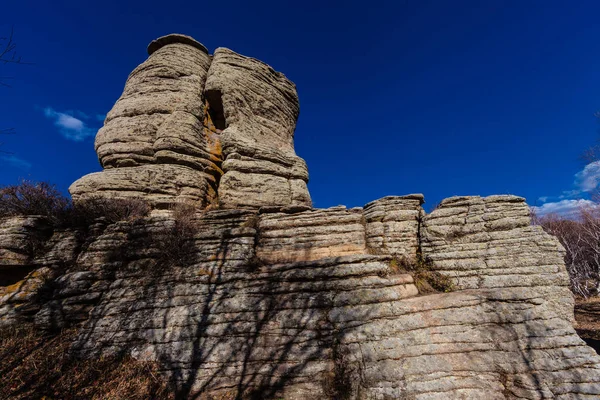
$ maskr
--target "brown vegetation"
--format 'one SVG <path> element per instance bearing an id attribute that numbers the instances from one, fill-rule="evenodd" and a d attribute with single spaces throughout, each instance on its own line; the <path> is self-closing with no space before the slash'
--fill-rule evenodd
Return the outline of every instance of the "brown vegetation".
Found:
<path id="1" fill-rule="evenodd" d="M 0 188 L 0 217 L 5 217 L 27 215 L 37 215 L 44 216 L 56 221 L 61 220 L 72 206 L 71 202 L 58 191 L 54 186 L 44 182 L 34 182 L 23 180 L 20 184 L 7 186 Z"/>
<path id="2" fill-rule="evenodd" d="M 405 257 L 394 257 L 390 262 L 390 271 L 393 273 L 408 273 L 412 275 L 414 280 L 415 285 L 421 294 L 425 294 L 439 292 L 450 292 L 454 290 L 454 284 L 448 276 L 442 274 L 434 269 L 431 261 L 426 259 L 419 253 L 415 262 L 411 262 Z"/>
<path id="3" fill-rule="evenodd" d="M 195 235 L 198 231 L 198 222 L 196 218 L 196 209 L 193 205 L 185 203 L 178 203 L 171 207 L 173 222 L 162 231 L 155 233 L 152 238 L 154 245 L 160 250 L 160 257 L 159 261 L 171 265 L 176 265 L 183 266 L 191 262 L 191 256 L 194 250 L 193 241 Z"/>
<path id="4" fill-rule="evenodd" d="M 583 208 L 578 211 L 577 219 L 573 220 L 554 214 L 547 215 L 534 219 L 534 223 L 541 225 L 545 231 L 557 237 L 566 251 L 565 261 L 570 280 L 570 287 L 574 294 L 585 298 L 599 294 L 600 278 L 600 210 L 596 208 Z"/>
<path id="5" fill-rule="evenodd" d="M 148 204 L 142 200 L 134 198 L 128 199 L 109 199 L 101 197 L 94 197 L 75 203 L 58 191 L 55 186 L 45 182 L 34 182 L 23 180 L 21 183 L 0 188 L 0 218 L 5 217 L 35 215 L 47 217 L 50 223 L 56 226 L 75 228 L 86 228 L 100 217 L 107 223 L 114 223 L 120 221 L 128 221 L 147 216 L 150 211 Z"/>
<path id="6" fill-rule="evenodd" d="M 75 359 L 69 355 L 68 348 L 76 333 L 75 329 L 66 330 L 55 336 L 45 336 L 36 331 L 32 325 L 27 324 L 16 327 L 6 328 L 0 331 L 0 398 L 23 399 L 133 399 L 170 399 L 174 398 L 168 387 L 166 380 L 158 373 L 157 364 L 138 361 L 128 357 L 117 357 L 86 360 Z"/>

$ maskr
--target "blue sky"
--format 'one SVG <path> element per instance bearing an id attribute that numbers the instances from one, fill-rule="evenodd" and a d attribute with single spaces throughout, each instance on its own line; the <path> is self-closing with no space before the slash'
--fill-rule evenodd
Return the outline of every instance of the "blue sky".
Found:
<path id="1" fill-rule="evenodd" d="M 295 141 L 297 153 L 308 161 L 310 176 L 309 188 L 316 207 L 339 205 L 360 206 L 378 197 L 419 192 L 425 194 L 427 210 L 446 196 L 506 193 L 521 195 L 544 210 L 566 210 L 586 198 L 586 190 L 597 185 L 600 165 L 585 165 L 578 156 L 596 142 L 600 125 L 593 114 L 600 109 L 600 54 L 598 50 L 600 2 L 594 1 L 368 1 L 229 2 L 133 1 L 25 1 L 5 3 L 0 21 L 0 34 L 14 27 L 18 53 L 33 65 L 0 66 L 0 76 L 11 76 L 10 88 L 0 87 L 0 127 L 14 128 L 17 134 L 1 137 L 2 149 L 13 154 L 0 154 L 0 185 L 15 183 L 21 178 L 54 182 L 64 192 L 71 182 L 87 173 L 100 170 L 93 148 L 94 133 L 120 94 L 128 74 L 146 58 L 145 47 L 154 38 L 174 31 L 191 35 L 212 50 L 221 46 L 263 60 L 285 74 L 298 86 L 301 108 Z"/>

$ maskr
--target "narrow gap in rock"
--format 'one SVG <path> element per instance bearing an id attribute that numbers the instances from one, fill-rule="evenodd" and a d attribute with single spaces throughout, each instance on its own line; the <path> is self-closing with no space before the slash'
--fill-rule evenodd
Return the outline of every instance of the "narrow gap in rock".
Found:
<path id="1" fill-rule="evenodd" d="M 205 92 L 205 97 L 207 101 L 207 110 L 209 117 L 211 121 L 214 126 L 216 133 L 220 133 L 227 127 L 225 118 L 224 113 L 222 101 L 222 95 L 220 91 L 216 90 L 209 90 Z"/>
<path id="2" fill-rule="evenodd" d="M 21 281 L 31 272 L 36 268 L 33 266 L 26 266 L 18 265 L 20 266 L 7 267 L 3 267 L 0 271 L 0 287 L 9 286 L 17 283 Z"/>

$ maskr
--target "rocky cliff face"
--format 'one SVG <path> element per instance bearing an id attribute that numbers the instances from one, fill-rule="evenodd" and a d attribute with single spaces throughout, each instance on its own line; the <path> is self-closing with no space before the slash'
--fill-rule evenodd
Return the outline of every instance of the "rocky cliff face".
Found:
<path id="1" fill-rule="evenodd" d="M 0 323 L 6 325 L 32 319 L 40 329 L 53 330 L 78 323 L 81 327 L 70 351 L 81 358 L 122 353 L 158 362 L 181 398 L 390 399 L 575 399 L 600 397 L 600 358 L 574 333 L 572 301 L 560 243 L 530 223 L 527 203 L 517 196 L 457 197 L 444 200 L 431 214 L 423 212 L 421 195 L 389 196 L 358 208 L 312 209 L 306 188 L 307 172 L 303 161 L 294 154 L 292 137 L 299 106 L 293 84 L 264 64 L 219 48 L 211 58 L 200 44 L 185 36 L 167 36 L 150 44 L 150 58 L 131 74 L 125 89 L 95 141 L 105 171 L 82 178 L 70 188 L 76 201 L 91 196 L 143 197 L 156 208 L 149 217 L 109 224 L 99 221 L 85 233 L 54 228 L 38 217 L 8 218 L 0 221 L 0 252 L 4 271 L 12 271 L 0 289 Z M 179 202 L 194 203 L 195 209 L 184 214 L 164 206 Z"/>

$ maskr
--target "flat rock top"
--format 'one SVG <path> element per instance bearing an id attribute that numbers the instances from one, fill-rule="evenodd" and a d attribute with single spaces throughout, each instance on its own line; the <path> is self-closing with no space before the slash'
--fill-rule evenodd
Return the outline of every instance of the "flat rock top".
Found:
<path id="1" fill-rule="evenodd" d="M 175 43 L 180 43 L 189 45 L 209 54 L 208 49 L 202 44 L 191 37 L 186 35 L 173 33 L 173 34 L 166 35 L 158 38 L 152 41 L 148 46 L 147 51 L 149 55 L 153 54 L 157 50 L 167 45 Z"/>

